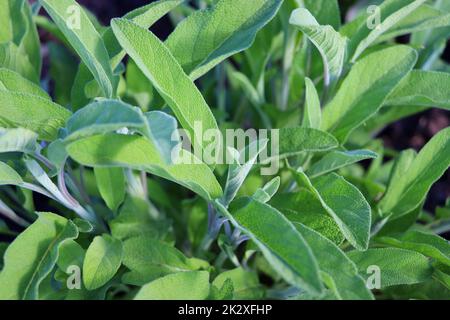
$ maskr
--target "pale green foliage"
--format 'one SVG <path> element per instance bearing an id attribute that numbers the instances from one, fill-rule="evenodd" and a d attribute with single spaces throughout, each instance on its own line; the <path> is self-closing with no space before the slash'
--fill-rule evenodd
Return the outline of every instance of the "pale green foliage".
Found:
<path id="1" fill-rule="evenodd" d="M 450 64 L 445 61 L 450 22 L 450 7 L 445 0 L 385 0 L 370 9 L 353 1 L 321 0 L 157 0 L 104 24 L 74 0 L 44 0 L 30 4 L 25 0 L 0 0 L 0 299 L 135 300 L 330 299 L 346 300 L 450 298 L 450 245 L 445 237 L 450 230 L 450 201 L 444 201 L 450 157 L 450 132 L 444 119 L 450 107 Z M 409 140 L 398 141 L 397 129 L 383 130 L 388 125 L 431 108 L 442 109 L 420 119 Z M 156 22 L 171 31 L 164 42 L 153 31 Z M 414 149 L 398 150 L 391 145 L 406 145 Z M 42 208 L 51 208 L 55 213 L 35 213 Z M 46 67 L 41 75 L 42 51 Z M 401 45 L 395 37 L 405 35 Z M 233 136 L 234 142 L 220 139 Z"/>

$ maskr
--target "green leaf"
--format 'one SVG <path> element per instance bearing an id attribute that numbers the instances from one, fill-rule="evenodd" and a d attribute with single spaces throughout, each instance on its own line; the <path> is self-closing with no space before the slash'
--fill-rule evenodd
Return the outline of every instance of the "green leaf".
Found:
<path id="1" fill-rule="evenodd" d="M 142 287 L 134 298 L 136 300 L 204 300 L 208 297 L 210 289 L 209 278 L 209 273 L 205 271 L 192 271 L 190 272 L 182 272 L 168 275 L 158 279 Z"/>
<path id="2" fill-rule="evenodd" d="M 109 61 L 109 56 L 102 39 L 82 7 L 72 0 L 41 0 L 43 6 L 62 32 L 94 76 L 107 98 L 111 98 L 114 94 L 114 82 L 112 70 Z"/>
<path id="3" fill-rule="evenodd" d="M 305 8 L 298 8 L 292 12 L 289 23 L 298 27 L 303 32 L 319 51 L 322 57 L 325 69 L 325 84 L 328 84 L 332 81 L 338 79 L 342 72 L 343 68 L 346 51 L 346 47 L 347 39 L 334 30 L 332 26 L 327 25 L 323 26 L 319 24 L 314 16 Z"/>
<path id="4" fill-rule="evenodd" d="M 415 70 L 413 70 L 399 85 L 389 96 L 385 104 L 392 106 L 413 106 L 436 107 L 448 110 L 450 110 L 450 95 L 448 88 L 450 85 L 450 74 L 442 72 Z"/>
<path id="5" fill-rule="evenodd" d="M 197 270 L 198 268 L 194 263 L 174 247 L 150 236 L 141 236 L 131 238 L 125 241 L 123 246 L 124 250 L 123 263 L 130 271 L 124 275 L 122 279 L 126 283 L 134 285 L 143 285 L 158 278 L 169 274 Z"/>
<path id="6" fill-rule="evenodd" d="M 130 20 L 142 27 L 147 29 L 150 27 L 165 15 L 184 1 L 182 0 L 159 0 L 161 1 L 156 1 L 136 9 L 126 14 L 123 18 Z M 111 63 L 113 67 L 117 66 L 126 54 L 115 37 L 111 27 L 108 27 L 102 35 L 104 42 L 110 57 L 111 57 Z"/>
<path id="7" fill-rule="evenodd" d="M 132 131 L 137 131 L 152 141 L 158 149 L 166 162 L 170 163 L 173 150 L 179 142 L 172 137 L 177 127 L 176 119 L 169 115 L 160 111 L 153 111 L 145 114 L 138 108 L 117 100 L 110 100 L 106 99 L 92 103 L 74 113 L 67 123 L 67 135 L 65 139 L 65 143 L 82 138 L 98 134 L 111 132 L 126 128 Z"/>
<path id="8" fill-rule="evenodd" d="M 387 32 L 380 37 L 377 41 L 383 41 L 407 34 L 415 33 L 423 31 L 437 28 L 441 28 L 450 26 L 450 15 L 446 12 L 425 4 L 424 4 L 409 14 Z M 442 29 L 438 30 L 441 31 Z"/>
<path id="9" fill-rule="evenodd" d="M 296 155 L 303 152 L 322 152 L 332 150 L 338 146 L 337 140 L 331 135 L 323 131 L 311 128 L 293 127 L 291 128 L 287 127 L 279 129 L 279 154 L 281 159 L 287 157 Z"/>
<path id="10" fill-rule="evenodd" d="M 11 42 L 0 44 L 0 67 L 9 69 L 14 71 L 18 73 L 27 79 L 35 83 L 39 83 L 39 77 L 34 67 L 30 61 L 28 56 L 22 52 L 20 48 Z"/>
<path id="11" fill-rule="evenodd" d="M 180 4 L 183 0 L 160 0 L 136 9 L 126 14 L 123 18 L 131 20 L 146 29 L 150 27 L 158 20 L 164 16 L 168 12 Z M 81 63 L 77 74 L 75 83 L 72 89 L 73 102 L 75 109 L 79 109 L 88 103 L 89 99 L 86 94 L 85 90 L 87 86 L 92 84 L 93 77 L 89 72 L 85 64 Z M 126 54 L 118 42 L 110 26 L 102 33 L 102 38 L 110 58 L 110 62 L 113 69 L 117 67 Z"/>
<path id="12" fill-rule="evenodd" d="M 23 180 L 19 174 L 12 168 L 6 164 L 2 162 L 0 162 L 0 185 L 17 185 L 22 184 Z"/>
<path id="13" fill-rule="evenodd" d="M 1 17 L 0 43 L 9 42 L 20 48 L 20 52 L 24 59 L 29 60 L 33 71 L 33 77 L 39 78 L 41 70 L 41 59 L 39 37 L 36 26 L 33 22 L 31 9 L 28 1 L 22 0 L 3 0 L 0 6 L 0 10 L 4 16 Z"/>
<path id="14" fill-rule="evenodd" d="M 0 89 L 2 86 L 9 91 L 25 93 L 38 96 L 45 99 L 52 100 L 47 93 L 37 85 L 25 78 L 15 71 L 3 68 L 0 68 Z"/>
<path id="15" fill-rule="evenodd" d="M 202 76 L 218 64 L 229 57 L 250 47 L 253 42 L 257 32 L 267 24 L 275 15 L 282 4 L 282 0 L 254 0 L 250 1 L 230 0 L 219 0 L 212 8 L 196 12 L 181 22 L 167 40 L 166 45 L 188 75 L 194 80 Z"/>
<path id="16" fill-rule="evenodd" d="M 384 288 L 390 286 L 405 284 L 413 284 L 425 281 L 430 279 L 432 274 L 432 268 L 427 258 L 421 254 L 411 251 L 394 248 L 380 248 L 376 249 L 370 249 L 364 252 L 353 251 L 348 253 L 349 258 L 356 264 L 361 275 L 365 278 L 370 277 L 373 273 L 369 267 L 374 266 L 378 267 L 380 272 L 381 287 Z"/>
<path id="17" fill-rule="evenodd" d="M 235 150 L 234 159 L 234 163 L 229 165 L 226 183 L 222 200 L 222 202 L 226 207 L 234 199 L 256 161 L 260 152 L 267 147 L 267 141 L 262 141 L 256 140 L 242 150 L 239 151 Z M 246 158 L 247 154 L 249 155 L 247 162 L 243 163 Z"/>
<path id="18" fill-rule="evenodd" d="M 157 221 L 153 215 L 152 209 L 148 201 L 141 198 L 133 197 L 128 197 L 121 208 L 118 216 L 109 222 L 111 233 L 114 237 L 123 241 L 130 238 L 143 235 L 152 236 L 156 239 L 162 239 L 167 233 L 170 226 L 163 221 Z"/>
<path id="19" fill-rule="evenodd" d="M 74 113 L 67 122 L 67 136 L 64 141 L 73 141 L 85 137 L 91 136 L 96 134 L 112 132 L 124 128 L 139 130 L 143 134 L 150 138 L 149 128 L 144 116 L 140 109 L 127 104 L 118 100 L 100 100 L 92 103 Z"/>
<path id="20" fill-rule="evenodd" d="M 48 100 L 35 95 L 26 94 L 17 92 L 0 91 L 0 104 L 2 108 L 0 116 L 0 125 L 4 127 L 22 127 L 38 133 L 41 140 L 53 140 L 56 138 L 58 129 L 64 126 L 65 122 L 70 117 L 70 112 L 62 107 Z"/>
<path id="21" fill-rule="evenodd" d="M 393 13 L 387 17 L 367 35 L 367 37 L 359 43 L 351 59 L 352 64 L 356 61 L 367 48 L 377 40 L 377 38 L 394 26 L 417 9 L 427 1 L 425 0 L 417 0 L 403 7 L 399 10 Z"/>
<path id="22" fill-rule="evenodd" d="M 215 177 L 209 168 L 204 164 L 177 164 L 169 165 L 164 162 L 156 148 L 148 139 L 136 136 L 113 134 L 107 134 L 78 140 L 72 143 L 67 146 L 67 151 L 72 158 L 81 164 L 94 167 L 115 166 L 127 167 L 138 170 L 143 170 L 180 184 L 207 199 L 219 198 L 222 194 L 221 188 Z M 190 155 L 183 151 L 183 155 Z"/>
<path id="23" fill-rule="evenodd" d="M 275 195 L 279 188 L 281 183 L 281 178 L 279 177 L 275 177 L 263 186 L 264 187 L 259 189 L 253 194 L 252 198 L 253 198 L 258 201 L 264 203 L 266 203 L 271 200 L 271 198 Z"/>
<path id="24" fill-rule="evenodd" d="M 336 0 L 303 0 L 304 4 L 307 10 L 308 9 L 321 25 L 330 25 L 336 30 L 338 30 L 341 24 L 341 16 L 338 1 Z"/>
<path id="25" fill-rule="evenodd" d="M 320 100 L 316 89 L 313 82 L 309 78 L 305 78 L 306 91 L 305 92 L 305 102 L 303 118 L 302 123 L 302 127 L 309 128 L 320 129 L 321 123 L 321 115 L 322 111 L 321 110 Z"/>
<path id="26" fill-rule="evenodd" d="M 15 152 L 20 152 L 29 154 L 33 154 L 38 151 L 40 148 L 37 143 L 38 135 L 32 131 L 26 129 L 20 128 L 6 129 L 0 128 L 0 153 Z"/>
<path id="27" fill-rule="evenodd" d="M 59 256 L 57 262 L 57 267 L 65 273 L 69 273 L 69 268 L 73 266 L 77 266 L 81 269 L 83 265 L 84 258 L 87 251 L 81 247 L 78 243 L 72 240 L 68 240 L 63 243 L 59 248 Z"/>
<path id="28" fill-rule="evenodd" d="M 308 190 L 302 188 L 299 192 L 278 194 L 270 201 L 270 205 L 276 208 L 286 216 L 292 223 L 300 223 L 316 231 L 337 245 L 339 245 L 343 242 L 344 237 L 336 223 L 323 207 L 320 201 L 316 198 L 314 194 Z"/>
<path id="29" fill-rule="evenodd" d="M 294 223 L 294 225 L 304 238 L 312 250 L 316 258 L 321 272 L 324 273 L 323 278 L 327 285 L 339 299 L 348 300 L 362 299 L 363 300 L 373 300 L 373 296 L 367 288 L 364 280 L 359 276 L 357 268 L 354 264 L 345 254 L 345 253 L 329 240 L 313 230 L 299 223 Z"/>
<path id="30" fill-rule="evenodd" d="M 124 176 L 123 169 L 119 168 L 99 168 L 94 168 L 94 171 L 99 191 L 108 207 L 114 212 L 123 201 L 125 197 L 125 180 Z"/>
<path id="31" fill-rule="evenodd" d="M 448 241 L 436 235 L 413 230 L 407 232 L 402 235 L 395 237 L 382 237 L 376 241 L 393 246 L 418 252 L 428 257 L 430 257 L 450 267 L 450 245 Z"/>
<path id="32" fill-rule="evenodd" d="M 355 163 L 363 160 L 370 159 L 374 159 L 378 157 L 376 153 L 369 150 L 353 150 L 351 151 L 333 151 L 327 154 L 321 159 L 312 165 L 306 172 L 309 177 L 312 178 L 337 170 L 341 168 Z"/>
<path id="33" fill-rule="evenodd" d="M 385 216 L 392 214 L 397 217 L 409 212 L 422 203 L 433 183 L 439 179 L 443 175 L 450 165 L 450 127 L 442 130 L 431 139 L 421 150 L 414 160 L 410 160 L 410 164 L 408 170 L 402 175 L 392 181 L 385 195 L 379 204 L 380 209 Z"/>
<path id="34" fill-rule="evenodd" d="M 192 139 L 196 140 L 194 133 L 195 124 L 201 125 L 203 130 L 213 129 L 217 130 L 217 124 L 213 115 L 202 95 L 195 85 L 184 72 L 181 67 L 164 44 L 152 33 L 132 22 L 122 19 L 113 19 L 112 26 L 114 32 L 121 45 L 144 73 L 151 81 L 153 85 L 173 111 L 183 127 L 191 133 Z M 204 141 L 199 144 L 204 148 Z"/>
<path id="35" fill-rule="evenodd" d="M 417 53 L 412 49 L 406 46 L 395 46 L 372 53 L 356 63 L 352 68 L 349 74 L 343 82 L 338 92 L 330 103 L 323 109 L 322 128 L 334 134 L 340 142 L 345 142 L 350 133 L 361 125 L 378 111 L 383 104 L 386 98 L 404 77 L 409 73 L 415 64 L 417 59 Z"/>
<path id="36" fill-rule="evenodd" d="M 65 240 L 77 238 L 78 234 L 76 226 L 70 221 L 64 218 L 51 213 L 39 213 L 39 219 L 18 236 L 8 248 L 5 254 L 4 261 L 4 267 L 0 274 L 0 299 L 10 300 L 25 299 L 38 299 L 38 294 L 39 286 L 42 281 L 51 271 L 55 265 L 58 258 L 58 248 Z"/>
<path id="37" fill-rule="evenodd" d="M 333 173 L 319 177 L 311 181 L 302 171 L 297 171 L 296 175 L 299 183 L 305 185 L 317 198 L 321 203 L 323 207 L 334 220 L 348 241 L 356 248 L 360 250 L 366 250 L 368 246 L 370 233 L 371 219 L 371 208 L 362 194 L 357 188 L 340 176 Z"/>
<path id="38" fill-rule="evenodd" d="M 216 201 L 216 207 L 221 213 L 231 220 L 233 224 L 251 238 L 261 251 L 272 267 L 289 283 L 295 286 L 306 290 L 314 294 L 320 294 L 323 289 L 319 277 L 317 264 L 311 250 L 301 235 L 295 228 L 290 221 L 285 218 L 281 213 L 272 207 L 250 198 L 243 198 L 241 202 L 247 202 L 243 207 L 230 214 L 220 203 Z"/>
<path id="39" fill-rule="evenodd" d="M 117 272 L 122 262 L 122 242 L 106 234 L 104 235 L 95 237 L 87 250 L 83 264 L 83 280 L 84 284 L 88 290 L 93 290 L 99 288 L 107 283 Z"/>
<path id="40" fill-rule="evenodd" d="M 233 289 L 232 298 L 236 300 L 253 300 L 262 299 L 264 294 L 263 290 L 256 273 L 251 271 L 246 270 L 240 267 L 240 268 L 233 269 L 222 273 L 217 276 L 212 283 L 212 284 L 218 288 L 222 288 L 227 281 L 231 281 Z"/>

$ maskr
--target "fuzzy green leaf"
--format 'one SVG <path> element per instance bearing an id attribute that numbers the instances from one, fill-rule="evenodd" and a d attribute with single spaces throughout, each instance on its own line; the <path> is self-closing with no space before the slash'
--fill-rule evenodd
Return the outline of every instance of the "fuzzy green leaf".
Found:
<path id="1" fill-rule="evenodd" d="M 446 240 L 436 235 L 412 230 L 395 237 L 383 237 L 378 240 L 383 243 L 397 247 L 406 249 L 418 252 L 428 257 L 430 257 L 450 267 L 450 243 Z"/>
<path id="2" fill-rule="evenodd" d="M 373 296 L 367 288 L 364 280 L 359 276 L 357 268 L 351 260 L 333 243 L 313 230 L 299 223 L 294 223 L 294 225 L 304 238 L 312 250 L 318 262 L 319 268 L 325 274 L 323 277 L 328 286 L 339 299 L 348 300 L 373 300 Z"/>
<path id="3" fill-rule="evenodd" d="M 391 106 L 413 106 L 436 107 L 448 110 L 450 110 L 450 94 L 448 89 L 450 86 L 450 74 L 442 72 L 415 70 L 413 70 L 399 85 L 388 98 L 385 104 Z"/>
<path id="4" fill-rule="evenodd" d="M 333 173 L 311 180 L 301 171 L 296 172 L 299 183 L 305 185 L 320 201 L 323 207 L 335 221 L 346 238 L 354 247 L 360 250 L 366 250 L 368 246 L 371 221 L 371 208 L 362 194 L 357 188 L 340 176 Z"/>
<path id="5" fill-rule="evenodd" d="M 383 104 L 386 98 L 404 77 L 411 71 L 417 60 L 417 53 L 409 47 L 405 46 L 394 46 L 373 53 L 365 57 L 356 63 L 352 68 L 349 74 L 343 82 L 338 92 L 333 99 L 324 109 L 322 121 L 322 129 L 329 131 L 341 142 L 345 142 L 350 133 L 361 125 L 378 111 Z"/>
<path id="6" fill-rule="evenodd" d="M 95 237 L 87 250 L 83 264 L 83 282 L 88 290 L 93 290 L 99 288 L 107 283 L 117 272 L 122 262 L 122 242 L 106 234 L 104 235 Z"/>
<path id="7" fill-rule="evenodd" d="M 289 23 L 299 28 L 318 49 L 323 59 L 325 70 L 325 83 L 328 84 L 332 81 L 338 79 L 343 69 L 344 62 L 346 51 L 346 47 L 347 39 L 342 36 L 329 25 L 321 26 L 313 15 L 306 8 L 300 8 L 293 11 Z"/>
<path id="8" fill-rule="evenodd" d="M 22 127 L 30 130 L 39 134 L 39 138 L 43 140 L 53 140 L 56 138 L 58 129 L 64 126 L 71 113 L 59 105 L 48 100 L 35 95 L 27 94 L 16 92 L 0 91 L 0 104 L 2 108 L 0 112 L 0 125 L 7 128 Z"/>
<path id="9" fill-rule="evenodd" d="M 130 271 L 123 276 L 123 281 L 130 284 L 137 285 L 143 285 L 160 277 L 170 274 L 179 272 L 194 271 L 198 268 L 194 263 L 175 248 L 150 236 L 132 237 L 124 242 L 124 252 L 123 263 Z"/>
<path id="10" fill-rule="evenodd" d="M 312 178 L 331 172 L 360 161 L 368 159 L 373 159 L 377 158 L 377 154 L 369 150 L 353 150 L 351 151 L 333 151 L 327 154 L 321 159 L 312 165 L 306 172 L 310 178 Z"/>
<path id="11" fill-rule="evenodd" d="M 98 188 L 101 195 L 107 205 L 111 210 L 115 211 L 118 207 L 123 201 L 125 197 L 125 179 L 124 174 L 122 168 L 104 168 L 96 167 L 94 171 Z"/>
<path id="12" fill-rule="evenodd" d="M 205 271 L 192 271 L 190 272 L 182 272 L 168 275 L 158 279 L 142 287 L 134 298 L 136 300 L 204 300 L 208 297 L 210 289 L 209 278 L 209 273 Z"/>
<path id="13" fill-rule="evenodd" d="M 65 241 L 69 239 L 74 239 L 78 237 L 78 232 L 76 226 L 70 221 L 60 216 L 50 213 L 39 213 L 39 219 L 18 236 L 8 248 L 5 254 L 4 260 L 5 264 L 3 269 L 0 274 L 0 299 L 12 300 L 23 299 L 38 299 L 39 285 L 43 280 L 51 271 L 55 265 L 58 258 L 58 247 Z"/>
<path id="14" fill-rule="evenodd" d="M 194 131 L 195 124 L 202 126 L 203 130 L 213 129 L 217 129 L 217 124 L 212 113 L 203 97 L 193 82 L 189 78 L 164 44 L 152 33 L 132 22 L 122 19 L 114 19 L 112 22 L 112 27 L 115 34 L 122 46 L 143 72 L 151 81 L 153 85 L 173 111 L 183 127 L 191 133 L 191 137 L 195 140 Z M 199 144 L 204 147 L 204 141 Z"/>
<path id="15" fill-rule="evenodd" d="M 250 1 L 232 0 L 219 0 L 212 8 L 196 12 L 181 22 L 167 40 L 166 44 L 186 73 L 194 80 L 200 77 L 221 62 L 231 56 L 250 47 L 253 42 L 257 32 L 267 24 L 274 16 L 282 4 L 282 0 L 254 0 Z"/>
<path id="16" fill-rule="evenodd" d="M 45 9 L 52 18 L 77 53 L 92 73 L 102 89 L 105 96 L 109 98 L 113 97 L 114 93 L 114 81 L 111 66 L 109 60 L 109 56 L 102 39 L 82 7 L 72 0 L 41 0 L 42 4 Z"/>
<path id="17" fill-rule="evenodd" d="M 37 85 L 22 76 L 18 73 L 14 71 L 4 68 L 0 68 L 0 90 L 3 84 L 4 89 L 15 92 L 19 92 L 38 96 L 45 99 L 52 100 L 47 93 Z"/>
<path id="18" fill-rule="evenodd" d="M 353 251 L 348 253 L 349 258 L 352 259 L 357 266 L 360 273 L 364 278 L 368 278 L 373 274 L 373 270 L 368 267 L 374 266 L 378 267 L 380 272 L 381 287 L 384 288 L 390 286 L 405 284 L 412 284 L 425 281 L 431 279 L 432 269 L 430 263 L 426 257 L 416 252 L 394 248 L 379 248 L 377 249 L 370 249 L 364 252 Z"/>
<path id="19" fill-rule="evenodd" d="M 301 235 L 295 228 L 290 221 L 274 208 L 250 198 L 243 198 L 241 202 L 247 202 L 244 206 L 230 214 L 220 203 L 216 202 L 216 205 L 219 211 L 230 219 L 236 227 L 240 229 L 252 239 L 259 248 L 267 260 L 276 271 L 289 283 L 293 285 L 304 289 L 314 294 L 320 294 L 323 289 L 319 277 L 317 264 L 311 250 Z"/>
<path id="20" fill-rule="evenodd" d="M 26 129 L 20 128 L 6 129 L 0 128 L 0 153 L 16 152 L 20 152 L 29 154 L 33 154 L 38 151 L 40 147 L 38 146 L 37 141 L 38 135 L 32 131 Z"/>
<path id="21" fill-rule="evenodd" d="M 433 183 L 439 179 L 443 175 L 450 165 L 450 127 L 442 130 L 431 139 L 422 149 L 412 162 L 405 174 L 392 181 L 385 195 L 379 205 L 385 216 L 392 214 L 397 217 L 409 212 L 422 203 Z"/>
<path id="22" fill-rule="evenodd" d="M 138 170 L 143 170 L 180 184 L 202 196 L 206 199 L 218 198 L 223 194 L 220 186 L 210 169 L 204 164 L 180 164 L 168 165 L 161 157 L 155 146 L 148 139 L 136 136 L 113 134 L 106 134 L 78 140 L 72 143 L 67 146 L 67 150 L 70 156 L 78 162 L 84 165 L 95 167 L 110 166 L 120 166 L 132 168 Z"/>

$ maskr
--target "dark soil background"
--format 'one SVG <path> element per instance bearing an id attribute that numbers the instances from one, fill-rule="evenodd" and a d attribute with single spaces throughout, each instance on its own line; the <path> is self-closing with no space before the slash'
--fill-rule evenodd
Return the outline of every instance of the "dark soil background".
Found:
<path id="1" fill-rule="evenodd" d="M 386 146 L 390 147 L 396 150 L 403 150 L 409 148 L 420 150 L 427 141 L 443 128 L 450 126 L 450 113 L 444 110 L 432 109 L 407 118 L 392 125 L 383 130 L 379 135 L 385 142 Z M 76 0 L 94 13 L 102 23 L 108 24 L 111 19 L 115 17 L 119 17 L 136 8 L 152 2 L 152 0 Z M 444 177 L 434 185 L 428 197 L 425 207 L 429 210 L 434 211 L 435 206 L 442 206 L 450 195 L 450 171 L 448 170 Z M 154 25 L 151 29 L 154 33 L 162 39 L 165 39 L 174 28 L 168 18 L 163 18 Z M 444 54 L 443 58 L 450 63 L 450 42 Z M 353 0 L 340 0 L 342 7 L 346 8 L 354 2 Z M 252 1 L 250 0 L 241 0 L 244 1 Z"/>

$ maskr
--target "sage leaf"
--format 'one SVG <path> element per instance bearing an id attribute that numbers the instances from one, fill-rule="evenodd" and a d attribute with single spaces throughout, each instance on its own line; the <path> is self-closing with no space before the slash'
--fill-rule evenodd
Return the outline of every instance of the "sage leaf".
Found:
<path id="1" fill-rule="evenodd" d="M 282 0 L 256 0 L 250 1 L 228 0 L 220 0 L 211 8 L 196 12 L 181 22 L 167 40 L 166 45 L 191 79 L 196 80 L 224 60 L 233 55 L 250 47 L 253 42 L 257 32 L 267 24 L 275 15 L 282 4 Z"/>
<path id="2" fill-rule="evenodd" d="M 6 129 L 0 128 L 0 153 L 16 152 L 20 152 L 28 154 L 33 154 L 39 151 L 40 148 L 37 142 L 38 135 L 34 132 L 26 129 L 20 128 Z"/>
<path id="3" fill-rule="evenodd" d="M 104 285 L 115 275 L 121 264 L 122 258 L 122 242 L 106 234 L 104 235 L 95 237 L 87 250 L 83 264 L 83 283 L 88 290 L 93 290 L 99 288 Z"/>
<path id="4" fill-rule="evenodd" d="M 123 19 L 113 19 L 112 24 L 113 31 L 121 45 L 149 79 L 153 85 L 173 111 L 183 127 L 191 133 L 191 137 L 195 139 L 193 131 L 196 123 L 201 125 L 204 130 L 213 129 L 217 129 L 217 124 L 205 100 L 195 85 L 189 78 L 164 44 L 153 34 L 134 23 Z M 203 141 L 200 145 L 205 146 Z"/>
<path id="5" fill-rule="evenodd" d="M 3 68 L 0 68 L 0 84 L 4 86 L 5 89 L 9 91 L 18 92 L 35 95 L 45 99 L 52 100 L 47 93 L 37 85 L 25 78 L 15 71 Z"/>
<path id="6" fill-rule="evenodd" d="M 310 178 L 314 178 L 321 175 L 332 172 L 341 168 L 355 163 L 364 160 L 369 159 L 373 159 L 377 158 L 377 154 L 369 150 L 353 150 L 351 151 L 333 151 L 327 154 L 321 159 L 313 164 L 306 172 L 306 173 Z"/>
<path id="7" fill-rule="evenodd" d="M 72 0 L 41 0 L 43 6 L 85 64 L 94 76 L 101 88 L 105 97 L 110 98 L 114 96 L 114 82 L 112 70 L 109 61 L 109 56 L 104 43 L 100 35 L 97 31 L 82 7 Z M 74 13 L 79 21 L 74 20 Z"/>
<path id="8" fill-rule="evenodd" d="M 446 110 L 450 110 L 450 95 L 447 88 L 450 86 L 450 77 L 449 73 L 431 71 L 413 70 L 399 85 L 389 96 L 385 104 L 389 106 L 413 106 L 436 107 L 441 108 Z"/>
<path id="9" fill-rule="evenodd" d="M 123 201 L 125 197 L 125 179 L 123 169 L 119 168 L 104 168 L 96 167 L 94 171 L 99 191 L 108 207 L 114 212 Z"/>
<path id="10" fill-rule="evenodd" d="M 221 204 L 216 201 L 216 205 L 219 211 L 233 222 L 233 224 L 251 238 L 261 251 L 272 267 L 289 283 L 314 294 L 320 294 L 323 289 L 319 276 L 317 263 L 311 250 L 301 235 L 295 228 L 290 221 L 285 218 L 281 213 L 272 207 L 250 198 L 248 198 L 245 205 L 232 213 L 229 213 Z"/>
<path id="11" fill-rule="evenodd" d="M 313 83 L 310 78 L 305 78 L 306 91 L 305 92 L 305 102 L 303 118 L 302 122 L 302 126 L 308 128 L 320 129 L 321 123 L 321 113 L 322 113 L 321 109 L 320 100 L 316 89 Z"/>
<path id="12" fill-rule="evenodd" d="M 136 300 L 204 300 L 208 297 L 210 289 L 209 278 L 209 273 L 205 271 L 192 271 L 190 272 L 182 272 L 168 275 L 149 283 L 141 288 L 134 298 Z"/>
<path id="13" fill-rule="evenodd" d="M 55 265 L 58 258 L 58 248 L 64 241 L 77 238 L 78 234 L 76 226 L 70 221 L 60 216 L 50 213 L 40 213 L 37 221 L 35 222 L 16 238 L 6 251 L 4 259 L 4 267 L 0 273 L 0 299 L 8 300 L 29 299 L 38 299 L 39 295 L 39 286 L 43 280 L 51 271 Z"/>
<path id="14" fill-rule="evenodd" d="M 339 299 L 348 300 L 374 300 L 373 296 L 367 288 L 364 280 L 358 275 L 358 270 L 353 262 L 347 257 L 345 253 L 329 240 L 324 237 L 317 232 L 299 223 L 294 223 L 294 225 L 304 238 L 311 248 L 317 260 L 320 271 L 325 274 L 322 277 L 327 285 Z"/>
<path id="15" fill-rule="evenodd" d="M 105 134 L 82 139 L 69 144 L 67 147 L 68 154 L 75 160 L 81 164 L 94 167 L 111 166 L 120 166 L 132 168 L 138 170 L 143 170 L 180 184 L 189 189 L 195 192 L 206 199 L 218 198 L 223 194 L 220 186 L 210 169 L 204 164 L 176 164 L 170 165 L 166 164 L 159 154 L 156 148 L 148 139 L 136 136 L 113 134 Z M 186 155 L 189 157 L 193 156 L 184 151 L 182 156 Z"/>
<path id="16" fill-rule="evenodd" d="M 2 105 L 2 110 L 0 116 L 0 125 L 7 128 L 22 127 L 38 133 L 40 139 L 50 141 L 55 139 L 57 135 L 58 129 L 63 127 L 66 121 L 70 116 L 70 112 L 62 107 L 48 100 L 35 95 L 27 94 L 18 92 L 0 91 L 0 105 Z"/>
<path id="17" fill-rule="evenodd" d="M 143 285 L 163 276 L 174 273 L 192 271 L 198 269 L 194 263 L 174 247 L 150 236 L 139 236 L 128 239 L 124 242 L 123 247 L 124 256 L 123 257 L 123 263 L 130 271 L 123 276 L 123 281 L 130 284 L 137 285 Z"/>
<path id="18" fill-rule="evenodd" d="M 382 237 L 376 241 L 396 247 L 418 252 L 428 257 L 430 257 L 450 267 L 450 245 L 448 241 L 434 234 L 425 233 L 420 231 L 411 230 L 399 236 L 389 237 L 391 236 Z"/>
<path id="19" fill-rule="evenodd" d="M 427 1 L 425 0 L 416 0 L 405 6 L 400 9 L 384 19 L 380 24 L 369 33 L 365 39 L 360 42 L 355 51 L 351 60 L 354 63 L 363 52 L 381 35 L 391 28 L 401 20 L 409 15 L 416 10 Z"/>
<path id="20" fill-rule="evenodd" d="M 352 251 L 348 253 L 349 258 L 357 265 L 360 273 L 365 278 L 370 277 L 373 271 L 370 267 L 376 266 L 379 274 L 381 288 L 398 285 L 419 283 L 430 279 L 432 274 L 432 268 L 427 258 L 421 254 L 411 251 L 394 248 L 378 248 L 376 249 L 370 249 L 364 252 L 360 252 Z"/>
<path id="21" fill-rule="evenodd" d="M 301 184 L 304 184 L 317 198 L 321 203 L 323 207 L 334 220 L 348 241 L 356 248 L 360 250 L 366 250 L 368 246 L 371 221 L 371 208 L 362 194 L 357 188 L 340 176 L 333 173 L 319 177 L 311 181 L 302 171 L 297 171 L 297 178 Z"/>
<path id="22" fill-rule="evenodd" d="M 343 82 L 336 95 L 327 106 L 323 109 L 322 128 L 332 133 L 341 143 L 346 141 L 351 132 L 362 124 L 378 111 L 387 97 L 404 77 L 411 71 L 417 60 L 417 53 L 411 48 L 404 46 L 394 46 L 389 48 L 377 51 L 365 57 L 357 62 L 352 68 L 350 72 Z"/>
<path id="23" fill-rule="evenodd" d="M 325 70 L 325 84 L 330 84 L 330 82 L 337 79 L 342 72 L 343 68 L 346 51 L 346 47 L 347 39 L 341 35 L 330 26 L 321 26 L 310 12 L 304 8 L 298 8 L 293 11 L 289 21 L 293 25 L 299 27 L 300 29 L 316 47 L 319 51 L 323 59 Z"/>
<path id="24" fill-rule="evenodd" d="M 448 168 L 450 164 L 450 159 L 448 155 L 450 151 L 450 127 L 442 130 L 431 139 L 421 150 L 411 163 L 405 174 L 397 179 L 393 180 L 383 198 L 379 204 L 381 210 L 385 216 L 391 214 L 396 217 L 400 216 L 409 212 L 418 206 L 424 199 L 432 184 L 440 178 Z"/>

